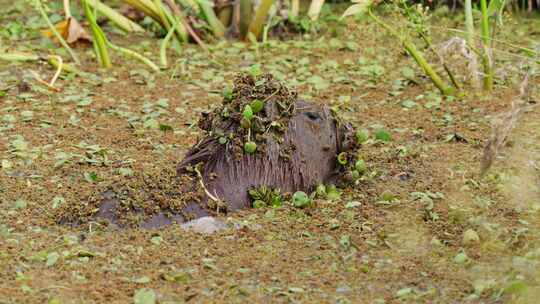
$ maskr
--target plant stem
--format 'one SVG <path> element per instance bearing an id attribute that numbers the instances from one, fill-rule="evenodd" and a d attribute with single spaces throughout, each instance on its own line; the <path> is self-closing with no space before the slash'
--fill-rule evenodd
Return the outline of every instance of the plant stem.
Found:
<path id="1" fill-rule="evenodd" d="M 3 60 L 13 62 L 14 62 L 35 61 L 39 59 L 39 56 L 32 54 L 21 53 L 17 52 L 11 53 L 2 53 L 4 52 L 0 53 L 0 60 Z"/>
<path id="2" fill-rule="evenodd" d="M 163 40 L 160 47 L 160 63 L 163 68 L 166 68 L 168 64 L 167 63 L 167 58 L 166 53 L 167 47 L 172 36 L 178 23 L 175 23 L 169 31 Z"/>
<path id="3" fill-rule="evenodd" d="M 164 28 L 168 33 L 169 29 L 170 31 L 171 25 L 165 14 L 161 0 L 153 0 L 156 12 L 162 22 Z"/>
<path id="4" fill-rule="evenodd" d="M 487 91 L 491 91 L 493 87 L 493 75 L 492 62 L 490 59 L 489 51 L 490 47 L 489 44 L 490 40 L 489 29 L 489 24 L 487 8 L 487 0 L 480 0 L 481 10 L 482 15 L 481 24 L 481 35 L 483 46 L 484 52 L 482 60 L 482 63 L 484 67 L 484 89 Z"/>
<path id="5" fill-rule="evenodd" d="M 205 17 L 207 22 L 211 29 L 214 35 L 214 36 L 219 38 L 223 37 L 225 33 L 225 29 L 223 25 L 219 19 L 217 17 L 210 3 L 206 0 L 199 0 L 198 2 L 201 9 Z"/>
<path id="6" fill-rule="evenodd" d="M 309 18 L 313 21 L 316 21 L 318 18 L 320 14 L 322 8 L 325 2 L 325 0 L 312 0 L 307 14 Z"/>
<path id="7" fill-rule="evenodd" d="M 134 58 L 142 62 L 148 66 L 153 70 L 156 72 L 159 72 L 159 67 L 150 60 L 142 55 L 136 52 L 129 49 L 118 46 L 108 42 L 108 46 L 112 49 L 119 52 L 123 53 L 123 54 Z"/>
<path id="8" fill-rule="evenodd" d="M 71 18 L 70 4 L 69 0 L 63 0 L 63 4 L 65 17 L 67 19 Z"/>
<path id="9" fill-rule="evenodd" d="M 291 0 L 291 4 L 290 15 L 291 18 L 295 18 L 298 17 L 300 4 L 300 0 Z"/>
<path id="10" fill-rule="evenodd" d="M 476 47 L 475 44 L 475 36 L 474 21 L 472 11 L 472 0 L 465 0 L 464 6 L 465 10 L 465 18 L 466 38 L 466 42 L 473 51 Z M 471 79 L 471 83 L 473 87 L 477 88 L 479 81 L 477 71 L 472 71 Z M 474 53 L 470 55 L 477 57 Z"/>
<path id="11" fill-rule="evenodd" d="M 208 52 L 208 50 L 205 44 L 191 27 L 185 20 L 184 14 L 182 12 L 177 4 L 172 0 L 165 0 L 165 1 L 172 11 L 176 21 L 177 27 L 183 26 L 184 28 L 200 47 L 207 52 Z"/>
<path id="12" fill-rule="evenodd" d="M 470 47 L 474 47 L 474 38 L 475 32 L 474 27 L 474 23 L 472 11 L 472 0 L 465 0 L 464 6 L 465 10 L 465 20 L 466 36 L 466 40 Z"/>
<path id="13" fill-rule="evenodd" d="M 41 15 L 45 20 L 50 29 L 53 33 L 60 43 L 67 51 L 76 64 L 80 64 L 80 61 L 77 56 L 58 31 L 57 30 L 48 17 L 45 11 L 42 3 L 41 0 L 35 2 L 37 2 L 37 7 Z"/>
<path id="14" fill-rule="evenodd" d="M 106 17 L 114 24 L 119 28 L 127 32 L 144 32 L 144 29 L 136 23 L 127 18 L 119 13 L 115 10 L 101 2 L 97 0 L 88 2 L 91 7 L 97 9 L 102 15 Z"/>
<path id="15" fill-rule="evenodd" d="M 157 22 L 164 28 L 165 28 L 165 24 L 163 23 L 164 21 L 160 19 L 159 14 L 158 14 L 153 2 L 149 0 L 123 0 L 123 1 L 141 11 L 145 14 L 149 16 Z"/>
<path id="16" fill-rule="evenodd" d="M 107 39 L 105 35 L 97 23 L 94 15 L 90 8 L 87 0 L 82 0 L 83 3 L 85 14 L 89 22 L 92 31 L 93 39 L 93 44 L 96 55 L 100 64 L 104 68 L 108 68 L 113 67 L 108 53 L 107 46 Z"/>
<path id="17" fill-rule="evenodd" d="M 219 10 L 217 15 L 222 24 L 226 27 L 230 24 L 232 19 L 233 7 L 230 5 L 223 7 Z"/>
<path id="18" fill-rule="evenodd" d="M 408 39 L 403 37 L 395 30 L 389 25 L 384 22 L 374 15 L 370 8 L 368 8 L 368 13 L 371 18 L 378 24 L 388 31 L 389 33 L 400 41 L 407 52 L 412 56 L 419 66 L 423 69 L 426 74 L 432 81 L 437 88 L 445 95 L 450 95 L 456 91 L 452 87 L 447 85 L 440 77 L 432 67 L 423 56 L 421 52 L 417 50 L 416 46 Z"/>
<path id="19" fill-rule="evenodd" d="M 108 59 L 108 54 L 106 51 L 107 46 L 115 51 L 123 53 L 123 54 L 134 58 L 146 64 L 152 69 L 157 72 L 159 71 L 159 67 L 150 60 L 136 52 L 129 49 L 118 46 L 115 45 L 108 40 L 105 35 L 101 28 L 96 23 L 95 17 L 90 10 L 89 5 L 85 2 L 89 0 L 84 0 L 85 12 L 90 22 L 92 30 L 93 30 L 95 41 L 97 37 L 100 41 L 100 43 L 104 43 L 106 47 L 100 48 L 105 50 L 106 55 L 107 56 L 103 58 L 109 60 L 110 65 L 110 59 Z M 108 65 L 104 67 L 109 67 Z"/>
<path id="20" fill-rule="evenodd" d="M 63 66 L 62 70 L 69 73 L 72 73 L 83 76 L 86 74 L 87 76 L 88 74 L 79 70 L 75 67 L 71 65 L 64 63 L 63 62 L 62 68 Z M 48 56 L 46 59 L 47 62 L 54 67 L 57 68 L 59 67 L 60 63 L 58 60 L 57 56 Z"/>
<path id="21" fill-rule="evenodd" d="M 273 3 L 273 0 L 262 0 L 256 12 L 255 17 L 252 21 L 249 27 L 249 32 L 253 34 L 256 39 L 259 39 L 261 32 L 263 28 L 270 9 Z"/>
<path id="22" fill-rule="evenodd" d="M 252 0 L 238 0 L 239 2 L 239 24 L 240 37 L 245 38 L 248 32 L 252 17 Z"/>
<path id="23" fill-rule="evenodd" d="M 432 45 L 430 41 L 424 34 L 420 33 L 420 35 L 425 44 L 427 45 L 428 49 L 432 51 L 440 60 L 442 64 L 444 69 L 448 76 L 450 80 L 456 89 L 460 90 L 460 86 L 457 80 L 447 64 L 445 63 L 443 57 L 438 54 L 432 46 Z"/>
<path id="24" fill-rule="evenodd" d="M 11 62 L 16 62 L 39 61 L 47 61 L 51 65 L 56 68 L 58 68 L 60 63 L 59 64 L 58 56 L 48 56 L 42 57 L 38 55 L 26 53 L 14 52 L 12 53 L 0 53 L 0 60 L 3 60 Z M 83 73 L 74 67 L 74 66 L 64 63 L 62 65 L 62 71 L 69 72 L 79 74 Z"/>
<path id="25" fill-rule="evenodd" d="M 446 84 L 444 82 L 432 67 L 426 60 L 423 56 L 421 52 L 417 50 L 415 45 L 411 41 L 404 39 L 406 40 L 402 40 L 403 45 L 407 52 L 411 55 L 424 71 L 428 77 L 430 77 L 433 82 L 438 89 L 445 95 L 451 95 L 454 91 L 454 89 Z"/>

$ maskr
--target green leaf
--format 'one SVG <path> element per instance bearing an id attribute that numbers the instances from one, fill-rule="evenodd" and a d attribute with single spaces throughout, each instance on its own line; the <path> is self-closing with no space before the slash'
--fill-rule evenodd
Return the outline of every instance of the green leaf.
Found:
<path id="1" fill-rule="evenodd" d="M 417 103 L 412 100 L 408 99 L 403 101 L 402 100 L 401 106 L 405 108 L 409 109 L 413 108 L 417 106 Z"/>
<path id="2" fill-rule="evenodd" d="M 410 80 L 410 79 L 414 79 L 415 75 L 415 71 L 412 68 L 408 67 L 404 67 L 401 69 L 401 73 L 403 77 Z"/>
<path id="3" fill-rule="evenodd" d="M 365 172 L 366 170 L 366 165 L 364 160 L 362 159 L 358 159 L 355 164 L 355 169 L 361 174 Z"/>
<path id="4" fill-rule="evenodd" d="M 149 129 L 159 129 L 160 127 L 160 125 L 157 120 L 156 120 L 152 118 L 147 120 L 143 123 L 143 127 Z"/>
<path id="5" fill-rule="evenodd" d="M 350 201 L 352 202 L 348 202 L 345 206 L 345 208 L 352 208 L 359 207 L 363 204 L 361 202 L 355 201 Z"/>
<path id="6" fill-rule="evenodd" d="M 394 194 L 388 190 L 386 190 L 381 194 L 380 198 L 382 201 L 386 201 L 389 202 L 395 200 L 396 198 Z"/>
<path id="7" fill-rule="evenodd" d="M 293 194 L 293 205 L 298 208 L 303 208 L 307 206 L 311 203 L 311 200 L 306 193 L 301 191 L 298 191 Z"/>
<path id="8" fill-rule="evenodd" d="M 289 287 L 289 292 L 296 293 L 303 293 L 304 291 L 304 289 L 303 288 L 295 287 Z"/>
<path id="9" fill-rule="evenodd" d="M 47 255 L 46 266 L 49 267 L 53 266 L 58 260 L 60 256 L 57 252 L 52 252 L 48 254 Z"/>
<path id="10" fill-rule="evenodd" d="M 262 208 L 266 207 L 266 203 L 264 201 L 260 200 L 255 200 L 252 205 L 253 205 L 253 208 Z"/>
<path id="11" fill-rule="evenodd" d="M 159 124 L 159 128 L 160 130 L 165 132 L 167 131 L 171 131 L 173 130 L 172 126 L 164 124 Z"/>
<path id="12" fill-rule="evenodd" d="M 246 120 L 250 121 L 253 118 L 254 112 L 251 107 L 250 105 L 246 105 L 244 108 L 243 112 L 243 116 Z"/>
<path id="13" fill-rule="evenodd" d="M 151 281 L 149 277 L 147 276 L 141 276 L 143 277 L 136 278 L 132 280 L 132 282 L 141 284 L 145 284 L 150 282 Z"/>
<path id="14" fill-rule="evenodd" d="M 348 249 L 351 247 L 351 239 L 350 235 L 342 235 L 339 242 L 340 242 L 340 244 L 343 248 Z"/>
<path id="15" fill-rule="evenodd" d="M 354 4 L 347 8 L 343 14 L 340 18 L 341 19 L 342 19 L 349 16 L 360 14 L 364 14 L 368 9 L 372 2 L 372 0 L 356 0 Z"/>
<path id="16" fill-rule="evenodd" d="M 251 107 L 254 114 L 256 114 L 260 112 L 264 107 L 264 102 L 260 100 L 256 99 L 250 103 L 250 107 Z"/>
<path id="17" fill-rule="evenodd" d="M 84 176 L 85 180 L 91 183 L 97 182 L 98 181 L 98 177 L 96 173 L 94 172 L 84 172 Z"/>
<path id="18" fill-rule="evenodd" d="M 413 292 L 412 288 L 405 288 L 398 290 L 396 293 L 396 297 L 400 297 L 398 298 L 404 297 L 412 293 Z"/>
<path id="19" fill-rule="evenodd" d="M 246 142 L 244 145 L 244 151 L 249 154 L 254 154 L 257 148 L 257 144 L 255 142 L 249 141 L 251 142 Z"/>
<path id="20" fill-rule="evenodd" d="M 326 190 L 326 186 L 323 184 L 319 184 L 316 189 L 316 193 L 317 197 L 322 198 L 326 198 L 327 194 Z"/>
<path id="21" fill-rule="evenodd" d="M 504 10 L 506 4 L 506 0 L 491 0 L 490 2 L 489 0 L 488 10 L 487 12 L 490 17 L 495 15 L 496 14 L 501 15 L 503 10 Z M 501 17 L 503 16 L 498 16 Z"/>
<path id="22" fill-rule="evenodd" d="M 11 169 L 12 165 L 12 164 L 9 160 L 3 159 L 1 163 L 0 164 L 0 168 L 1 166 L 4 170 L 8 170 Z"/>
<path id="23" fill-rule="evenodd" d="M 17 121 L 17 119 L 14 115 L 10 114 L 5 114 L 4 116 L 3 114 L 2 121 L 8 123 L 13 123 Z"/>
<path id="24" fill-rule="evenodd" d="M 143 288 L 136 291 L 133 298 L 134 304 L 155 304 L 156 302 L 156 296 L 155 292 L 151 289 L 145 288 Z"/>
<path id="25" fill-rule="evenodd" d="M 460 251 L 454 258 L 454 262 L 458 264 L 464 264 L 468 261 L 468 257 L 466 253 L 464 251 Z"/>
<path id="26" fill-rule="evenodd" d="M 261 75 L 262 73 L 261 65 L 259 64 L 255 64 L 251 66 L 250 65 L 249 72 L 253 77 L 257 77 Z"/>
<path id="27" fill-rule="evenodd" d="M 225 102 L 229 102 L 232 101 L 233 97 L 233 92 L 232 88 L 231 88 L 227 86 L 223 90 L 222 95 Z"/>
<path id="28" fill-rule="evenodd" d="M 358 143 L 361 144 L 367 141 L 369 137 L 369 133 L 368 130 L 364 129 L 360 129 L 362 130 L 357 130 L 356 135 L 355 133 L 356 137 Z"/>
<path id="29" fill-rule="evenodd" d="M 133 170 L 129 168 L 119 168 L 118 172 L 119 172 L 120 175 L 125 176 L 133 176 Z"/>
<path id="30" fill-rule="evenodd" d="M 169 99 L 167 98 L 160 98 L 156 103 L 156 105 L 162 108 L 168 108 L 169 104 Z"/>
<path id="31" fill-rule="evenodd" d="M 21 137 L 19 137 L 11 142 L 11 146 L 17 151 L 22 152 L 27 150 L 29 145 L 27 141 L 25 141 L 25 139 Z"/>
<path id="32" fill-rule="evenodd" d="M 151 242 L 156 245 L 160 245 L 163 240 L 161 236 L 154 236 L 151 238 Z"/>
<path id="33" fill-rule="evenodd" d="M 22 120 L 25 121 L 31 121 L 33 117 L 34 113 L 31 111 L 22 111 L 21 114 Z"/>
<path id="34" fill-rule="evenodd" d="M 327 196 L 326 194 L 327 199 L 337 201 L 335 200 L 339 200 L 341 197 L 341 191 L 337 189 L 335 185 L 329 185 L 327 188 Z"/>
<path id="35" fill-rule="evenodd" d="M 185 283 L 189 282 L 190 279 L 191 281 L 191 276 L 189 273 L 181 272 L 178 272 L 174 273 L 165 273 L 161 275 L 162 279 L 163 279 L 170 282 L 178 282 Z"/>
<path id="36" fill-rule="evenodd" d="M 61 300 L 57 298 L 51 298 L 48 302 L 48 304 L 62 304 Z"/>
<path id="37" fill-rule="evenodd" d="M 347 153 L 345 152 L 341 152 L 337 157 L 338 163 L 342 165 L 346 165 L 347 163 Z"/>
<path id="38" fill-rule="evenodd" d="M 504 293 L 507 294 L 518 294 L 522 293 L 526 291 L 528 287 L 526 283 L 520 280 L 515 280 L 508 283 L 508 284 L 504 289 Z"/>
<path id="39" fill-rule="evenodd" d="M 27 202 L 21 199 L 17 199 L 15 202 L 15 208 L 18 209 L 23 209 L 27 207 Z"/>
<path id="40" fill-rule="evenodd" d="M 55 196 L 53 199 L 52 204 L 52 208 L 55 209 L 57 208 L 64 203 L 65 203 L 65 199 L 61 196 Z"/>
<path id="41" fill-rule="evenodd" d="M 77 103 L 77 106 L 87 106 L 91 104 L 92 102 L 92 101 L 91 97 L 86 97 L 82 99 Z"/>
<path id="42" fill-rule="evenodd" d="M 308 83 L 313 85 L 316 90 L 324 90 L 328 88 L 329 87 L 329 83 L 321 77 L 317 75 L 315 75 L 310 77 L 305 81 Z"/>
<path id="43" fill-rule="evenodd" d="M 389 133 L 386 130 L 382 129 L 378 129 L 380 130 L 376 131 L 375 136 L 376 139 L 382 141 L 387 142 L 391 141 L 391 137 Z"/>

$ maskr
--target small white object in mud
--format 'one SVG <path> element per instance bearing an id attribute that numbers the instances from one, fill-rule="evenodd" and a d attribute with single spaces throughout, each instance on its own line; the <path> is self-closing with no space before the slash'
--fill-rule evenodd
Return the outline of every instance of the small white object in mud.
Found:
<path id="1" fill-rule="evenodd" d="M 192 230 L 198 233 L 207 234 L 211 234 L 217 231 L 227 228 L 227 224 L 215 218 L 210 216 L 206 216 L 181 224 L 181 228 L 188 230 Z"/>

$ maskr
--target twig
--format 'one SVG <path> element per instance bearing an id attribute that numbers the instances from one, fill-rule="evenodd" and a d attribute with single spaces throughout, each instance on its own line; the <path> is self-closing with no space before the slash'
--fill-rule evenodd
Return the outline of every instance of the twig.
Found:
<path id="1" fill-rule="evenodd" d="M 199 181 L 200 184 L 203 189 L 208 197 L 215 202 L 217 202 L 221 201 L 218 197 L 211 194 L 206 187 L 203 181 L 203 178 L 201 173 L 198 168 L 194 168 L 194 170 L 197 174 Z"/>
<path id="2" fill-rule="evenodd" d="M 50 83 L 49 83 L 51 87 L 54 87 L 54 85 L 56 81 L 60 75 L 63 67 L 63 61 L 61 57 L 59 56 L 54 56 L 58 61 L 58 65 L 57 70 L 52 79 Z"/>
<path id="3" fill-rule="evenodd" d="M 38 82 L 44 85 L 50 89 L 55 91 L 58 92 L 60 91 L 60 89 L 50 85 L 50 84 L 41 78 L 35 71 L 31 70 L 30 71 L 30 72 L 37 82 Z"/>
<path id="4" fill-rule="evenodd" d="M 60 75 L 62 71 L 63 65 L 63 61 L 61 57 L 59 56 L 50 56 L 53 57 L 57 60 L 57 69 L 53 77 L 50 82 L 47 83 L 45 80 L 41 79 L 41 78 L 35 71 L 31 70 L 30 71 L 30 72 L 39 83 L 43 84 L 48 87 L 48 88 L 57 92 L 61 91 L 60 90 L 60 89 L 55 87 L 54 85 Z M 52 61 L 52 58 L 48 59 Z"/>

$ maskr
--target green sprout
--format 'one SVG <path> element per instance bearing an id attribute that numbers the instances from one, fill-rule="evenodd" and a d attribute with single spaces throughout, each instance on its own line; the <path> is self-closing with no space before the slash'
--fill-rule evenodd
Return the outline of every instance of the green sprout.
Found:
<path id="1" fill-rule="evenodd" d="M 293 194 L 293 205 L 298 208 L 304 208 L 310 205 L 311 204 L 311 200 L 308 195 L 304 192 L 300 191 L 298 191 Z"/>

